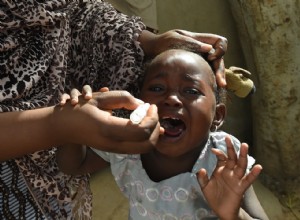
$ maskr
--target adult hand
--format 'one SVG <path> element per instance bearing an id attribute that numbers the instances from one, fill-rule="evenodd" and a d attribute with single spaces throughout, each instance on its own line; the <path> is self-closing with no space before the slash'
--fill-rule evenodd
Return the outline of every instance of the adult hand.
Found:
<path id="1" fill-rule="evenodd" d="M 144 153 L 150 150 L 155 145 L 160 133 L 160 128 L 156 106 L 152 105 L 147 113 L 147 115 L 141 123 L 137 125 L 132 124 L 129 119 L 119 118 L 111 115 L 111 110 L 116 109 L 125 108 L 130 110 L 134 109 L 143 102 L 135 98 L 129 93 L 125 91 L 110 91 L 106 90 L 105 92 L 92 93 L 92 99 L 86 100 L 81 96 L 79 96 L 78 104 L 74 106 L 67 102 L 62 106 L 56 106 L 55 118 L 59 116 L 59 122 L 61 129 L 62 139 L 66 140 L 70 143 L 85 144 L 101 150 L 120 153 Z"/>
<path id="2" fill-rule="evenodd" d="M 145 31 L 141 33 L 139 40 L 144 51 L 147 56 L 154 56 L 168 49 L 173 48 L 177 45 L 183 45 L 187 47 L 193 48 L 198 48 L 200 53 L 209 53 L 208 59 L 212 61 L 216 75 L 217 82 L 220 87 L 226 87 L 225 72 L 225 68 L 223 58 L 224 55 L 227 50 L 227 39 L 224 37 L 218 35 L 205 33 L 198 33 L 182 30 L 171 30 L 164 33 L 156 35 Z"/>
<path id="3" fill-rule="evenodd" d="M 238 219 L 238 215 L 242 213 L 240 209 L 242 200 L 245 192 L 257 178 L 262 169 L 261 165 L 255 165 L 249 173 L 245 175 L 247 164 L 248 145 L 244 143 L 242 145 L 241 143 L 240 154 L 238 158 L 229 136 L 227 136 L 225 140 L 227 145 L 227 156 L 221 151 L 217 149 L 212 149 L 218 160 L 216 167 L 210 179 L 209 180 L 205 170 L 201 169 L 198 174 L 198 181 L 205 197 L 210 206 L 217 215 L 218 216 L 223 219 Z"/>
<path id="4" fill-rule="evenodd" d="M 65 93 L 60 97 L 60 104 L 61 106 L 65 105 L 68 100 L 70 100 L 72 105 L 74 105 L 78 104 L 79 100 L 79 96 L 81 96 L 82 95 L 84 99 L 89 100 L 92 98 L 92 89 L 90 85 L 84 85 L 81 92 L 75 88 L 72 89 L 70 93 L 71 94 Z M 105 87 L 102 88 L 98 91 L 101 92 L 105 92 L 109 91 L 109 88 Z"/>

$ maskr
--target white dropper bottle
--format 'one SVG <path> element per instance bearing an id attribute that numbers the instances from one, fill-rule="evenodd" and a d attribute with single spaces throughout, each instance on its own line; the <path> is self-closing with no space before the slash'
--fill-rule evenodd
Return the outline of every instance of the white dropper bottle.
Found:
<path id="1" fill-rule="evenodd" d="M 149 103 L 145 103 L 141 105 L 136 108 L 130 115 L 130 119 L 133 124 L 139 124 L 143 119 L 145 117 L 150 106 L 150 104 Z"/>

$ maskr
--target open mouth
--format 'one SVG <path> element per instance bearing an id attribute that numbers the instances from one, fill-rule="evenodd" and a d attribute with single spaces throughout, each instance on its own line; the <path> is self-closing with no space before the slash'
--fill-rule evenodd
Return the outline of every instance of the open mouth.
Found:
<path id="1" fill-rule="evenodd" d="M 165 130 L 164 135 L 168 137 L 178 137 L 185 131 L 186 127 L 184 122 L 180 119 L 176 118 L 164 118 L 160 120 L 161 128 L 162 126 Z"/>

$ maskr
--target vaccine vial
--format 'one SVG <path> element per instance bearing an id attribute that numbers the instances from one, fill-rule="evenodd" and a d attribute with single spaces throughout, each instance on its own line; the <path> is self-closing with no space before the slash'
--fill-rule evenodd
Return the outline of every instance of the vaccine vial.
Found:
<path id="1" fill-rule="evenodd" d="M 130 119 L 133 124 L 139 124 L 143 119 L 145 117 L 150 106 L 150 104 L 149 103 L 145 103 L 141 105 L 136 108 L 130 115 Z"/>

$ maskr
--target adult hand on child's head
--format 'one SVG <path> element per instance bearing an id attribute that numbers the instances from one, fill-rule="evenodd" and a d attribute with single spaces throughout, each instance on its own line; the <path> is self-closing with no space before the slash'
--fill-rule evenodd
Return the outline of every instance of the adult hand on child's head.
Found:
<path id="1" fill-rule="evenodd" d="M 221 87 L 226 87 L 225 72 L 225 68 L 223 58 L 224 55 L 227 50 L 227 44 L 228 42 L 226 38 L 218 35 L 205 33 L 198 33 L 182 30 L 171 30 L 159 35 L 157 35 L 157 39 L 155 45 L 155 50 L 154 54 L 158 54 L 164 51 L 177 45 L 186 45 L 187 47 L 198 48 L 200 53 L 209 53 L 208 59 L 213 61 L 213 65 L 216 73 L 217 84 Z"/>
<path id="2" fill-rule="evenodd" d="M 123 108 L 133 110 L 143 102 L 135 98 L 129 93 L 126 91 L 110 91 L 104 89 L 103 92 L 94 93 L 91 99 L 87 100 L 82 96 L 78 96 L 78 104 L 74 106 L 69 103 L 67 103 L 60 107 L 57 107 L 57 111 L 61 112 L 65 112 L 65 114 L 58 114 L 60 123 L 67 126 L 61 126 L 61 133 L 64 139 L 77 144 L 85 144 L 101 150 L 120 153 L 143 153 L 149 151 L 155 144 L 158 139 L 160 132 L 160 128 L 156 106 L 151 106 L 147 114 L 147 115 L 141 123 L 137 125 L 132 124 L 129 119 L 119 118 L 111 115 L 111 110 Z"/>

